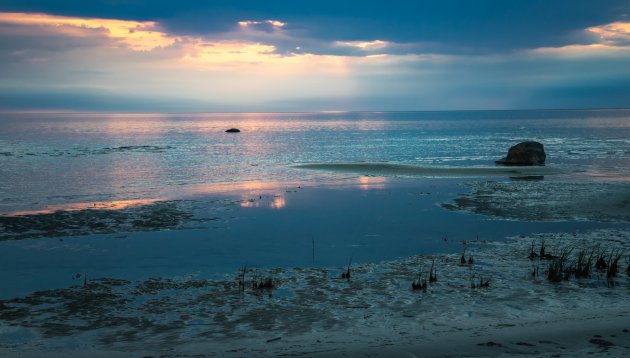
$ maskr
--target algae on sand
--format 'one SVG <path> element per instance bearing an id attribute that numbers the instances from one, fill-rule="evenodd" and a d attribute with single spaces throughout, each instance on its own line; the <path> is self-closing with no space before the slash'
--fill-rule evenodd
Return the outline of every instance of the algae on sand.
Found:
<path id="1" fill-rule="evenodd" d="M 452 210 L 459 210 L 508 219 L 536 221 L 584 220 L 603 221 L 615 221 L 630 222 L 630 185 L 626 183 L 598 183 L 594 182 L 580 183 L 552 181 L 523 181 L 501 182 L 488 181 L 470 184 L 473 193 L 460 195 L 451 203 L 442 203 L 443 207 Z"/>
<path id="2" fill-rule="evenodd" d="M 131 207 L 119 210 L 111 210 L 91 209 L 56 211 L 52 213 L 46 213 L 15 216 L 0 216 L 0 240 L 16 240 L 34 238 L 69 236 L 75 236 L 124 232 L 171 230 L 185 229 L 190 223 L 210 221 L 217 218 L 197 218 L 193 213 L 194 202 L 181 200 L 171 200 L 169 201 L 160 201 L 145 205 Z"/>

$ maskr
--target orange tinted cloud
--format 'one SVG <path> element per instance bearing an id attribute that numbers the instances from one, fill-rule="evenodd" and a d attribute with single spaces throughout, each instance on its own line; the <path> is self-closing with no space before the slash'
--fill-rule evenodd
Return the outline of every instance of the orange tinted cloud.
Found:
<path id="1" fill-rule="evenodd" d="M 573 44 L 557 47 L 543 47 L 531 50 L 534 54 L 559 56 L 569 58 L 592 57 L 604 55 L 627 54 L 630 50 L 630 22 L 613 22 L 615 23 L 606 24 L 585 29 L 584 32 L 591 35 L 596 35 L 596 39 L 593 43 L 587 44 Z"/>
<path id="2" fill-rule="evenodd" d="M 278 56 L 273 54 L 276 49 L 274 46 L 257 43 L 252 43 L 231 41 L 211 42 L 198 39 L 185 44 L 187 54 L 184 56 L 184 60 L 200 63 L 211 64 L 222 63 L 245 62 L 254 63 Z"/>
<path id="3" fill-rule="evenodd" d="M 166 47 L 175 43 L 177 38 L 160 30 L 156 22 L 148 21 L 144 22 L 110 19 L 88 18 L 82 18 L 59 16 L 37 13 L 0 13 L 0 23 L 45 27 L 47 30 L 64 34 L 68 36 L 83 37 L 93 36 L 98 34 L 118 40 L 129 48 L 135 51 L 146 51 L 161 47 Z"/>
<path id="4" fill-rule="evenodd" d="M 148 21 L 144 22 L 110 19 L 67 17 L 36 13 L 0 13 L 0 24 L 11 24 L 41 28 L 43 31 L 70 37 L 105 37 L 113 40 L 111 46 L 121 45 L 134 51 L 148 51 L 158 48 L 169 47 L 169 57 L 178 59 L 170 65 L 183 65 L 191 69 L 231 68 L 235 70 L 241 70 L 245 67 L 265 65 L 266 69 L 275 73 L 292 75 L 298 72 L 317 70 L 335 73 L 345 73 L 345 64 L 342 57 L 334 56 L 323 56 L 311 54 L 278 54 L 275 46 L 263 43 L 239 40 L 238 32 L 233 34 L 235 40 L 227 40 L 187 36 L 178 36 L 164 32 L 156 22 Z M 275 20 L 243 21 L 237 23 L 243 28 L 262 24 L 278 28 L 285 27 L 285 23 Z"/>
<path id="5" fill-rule="evenodd" d="M 0 24 L 11 24 L 32 27 L 38 30 L 32 36 L 43 33 L 51 33 L 70 37 L 105 38 L 110 40 L 107 46 L 127 48 L 135 52 L 143 52 L 163 48 L 168 48 L 160 52 L 154 51 L 157 57 L 146 57 L 167 68 L 182 68 L 192 70 L 232 70 L 238 72 L 254 72 L 260 75 L 260 66 L 264 66 L 266 75 L 290 77 L 299 74 L 330 74 L 334 76 L 346 76 L 353 65 L 365 61 L 375 61 L 383 59 L 368 56 L 360 57 L 352 57 L 337 55 L 325 55 L 306 52 L 298 53 L 279 53 L 277 47 L 271 44 L 275 38 L 286 39 L 290 37 L 285 31 L 286 23 L 276 20 L 252 21 L 240 21 L 236 32 L 220 34 L 214 37 L 188 36 L 179 36 L 165 32 L 157 22 L 59 16 L 40 13 L 0 13 Z M 346 46 L 368 51 L 383 48 L 391 44 L 385 41 L 376 40 L 364 42 L 339 42 L 339 46 Z M 273 27 L 273 33 L 265 35 L 256 41 L 245 40 L 252 30 L 257 31 L 255 27 L 260 25 Z M 95 46 L 101 43 L 94 41 Z"/>
<path id="6" fill-rule="evenodd" d="M 275 46 L 258 43 L 236 42 L 217 42 L 195 41 L 184 45 L 185 51 L 182 61 L 186 68 L 205 70 L 220 69 L 224 70 L 231 69 L 241 73 L 253 72 L 260 76 L 260 66 L 264 66 L 264 76 L 273 76 L 288 77 L 303 73 L 324 73 L 336 75 L 347 75 L 351 59 L 343 56 L 307 54 L 296 54 L 284 55 L 276 53 Z"/>
<path id="7" fill-rule="evenodd" d="M 601 39 L 602 43 L 610 45 L 616 45 L 623 44 L 627 45 L 630 44 L 630 22 L 616 22 L 608 24 L 589 28 L 586 31 L 596 35 Z"/>

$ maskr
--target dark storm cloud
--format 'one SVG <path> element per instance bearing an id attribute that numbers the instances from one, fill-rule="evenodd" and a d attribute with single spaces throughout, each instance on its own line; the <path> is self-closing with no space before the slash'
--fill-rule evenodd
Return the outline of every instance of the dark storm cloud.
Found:
<path id="1" fill-rule="evenodd" d="M 586 28 L 625 19 L 630 10 L 630 0 L 593 1 L 589 0 L 533 0 L 511 1 L 500 0 L 384 1 L 210 1 L 192 0 L 184 1 L 98 0 L 94 1 L 18 0 L 5 0 L 0 6 L 0 11 L 41 12 L 59 15 L 159 21 L 166 29 L 177 34 L 201 35 L 228 32 L 234 29 L 239 21 L 250 20 L 254 21 L 277 20 L 287 23 L 286 31 L 298 33 L 304 41 L 367 41 L 376 39 L 394 42 L 439 44 L 441 50 L 451 52 L 501 52 L 515 49 L 557 46 L 589 40 L 578 35 Z M 267 25 L 261 24 L 265 31 L 270 31 Z"/>

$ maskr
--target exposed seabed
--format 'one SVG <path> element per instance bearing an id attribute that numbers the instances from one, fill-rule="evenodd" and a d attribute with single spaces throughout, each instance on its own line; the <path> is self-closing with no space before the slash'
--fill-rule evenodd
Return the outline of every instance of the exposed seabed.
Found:
<path id="1" fill-rule="evenodd" d="M 57 233 L 45 233 L 50 223 L 81 221 L 92 223 L 86 227 L 65 226 L 64 242 L 84 240 L 86 231 L 102 229 L 102 235 L 133 235 L 134 229 L 140 234 L 160 236 L 165 231 L 189 233 L 190 225 L 211 225 L 216 232 L 229 232 L 236 221 L 241 226 L 270 220 L 273 226 L 290 218 L 276 209 L 279 204 L 291 206 L 293 197 L 309 195 L 353 206 L 371 201 L 380 205 L 356 210 L 364 215 L 390 210 L 389 201 L 400 207 L 388 219 L 423 214 L 426 220 L 436 211 L 460 224 L 475 214 L 474 222 L 510 232 L 509 226 L 541 228 L 540 221 L 560 230 L 494 237 L 454 234 L 458 230 L 446 227 L 441 235 L 430 234 L 432 242 L 425 253 L 411 251 L 392 260 L 360 260 L 343 246 L 325 246 L 322 236 L 298 244 L 318 257 L 342 251 L 333 261 L 312 265 L 249 265 L 245 262 L 236 263 L 233 270 L 214 277 L 188 276 L 128 277 L 78 273 L 73 283 L 0 300 L 0 355 L 5 356 L 139 356 L 268 356 L 287 355 L 332 356 L 346 355 L 495 356 L 501 355 L 568 356 L 596 354 L 622 356 L 630 354 L 630 275 L 630 235 L 627 194 L 629 189 L 626 183 L 585 183 L 534 181 L 480 181 L 446 195 L 430 189 L 389 191 L 383 181 L 370 179 L 363 182 L 371 190 L 359 191 L 316 189 L 283 190 L 282 202 L 274 191 L 232 201 L 217 201 L 200 216 L 197 201 L 176 201 L 114 211 L 117 221 L 100 212 L 30 214 L 11 221 L 11 229 L 3 232 L 15 245 L 38 240 L 46 247 Z M 588 276 L 575 275 L 580 251 L 594 258 Z M 307 210 L 296 205 L 293 219 L 322 211 L 318 205 Z M 560 279 L 550 276 L 550 270 L 556 268 L 563 257 Z M 596 268 L 595 257 L 607 259 L 607 267 Z M 426 289 L 412 289 L 412 283 L 427 281 Z M 382 247 L 365 240 L 362 247 L 372 250 Z M 37 231 L 26 230 L 33 222 L 43 226 Z M 618 272 L 611 273 L 609 267 L 616 257 Z M 167 215 L 166 226 L 158 226 L 160 216 Z M 203 241 L 188 242 L 198 250 Z M 364 240 L 371 231 L 358 233 Z M 259 288 L 259 281 L 273 283 Z"/>
<path id="2" fill-rule="evenodd" d="M 505 242 L 461 241 L 462 253 L 446 255 L 415 255 L 404 259 L 370 264 L 350 264 L 350 278 L 341 278 L 347 267 L 313 268 L 244 269 L 221 279 L 176 279 L 156 278 L 135 282 L 110 278 L 88 278 L 82 283 L 66 288 L 36 292 L 29 295 L 0 302 L 2 356 L 49 354 L 63 355 L 116 352 L 121 355 L 242 356 L 369 354 L 378 356 L 408 354 L 428 356 L 460 355 L 481 356 L 507 354 L 559 354 L 563 356 L 598 353 L 621 356 L 630 352 L 630 307 L 629 303 L 630 277 L 626 272 L 630 238 L 630 230 L 597 230 L 578 234 L 544 234 L 528 237 L 514 237 Z M 569 276 L 559 281 L 549 279 L 548 272 L 553 259 L 569 249 L 574 252 L 583 249 L 606 255 L 616 252 L 622 253 L 619 272 L 612 277 L 594 267 L 588 277 Z M 437 280 L 429 281 L 426 289 L 412 290 L 412 282 L 427 275 L 433 264 Z M 532 250 L 538 253 L 543 244 L 550 258 L 530 257 Z M 265 278 L 273 282 L 272 287 L 257 288 L 252 284 Z M 461 254 L 467 259 L 462 265 Z"/>

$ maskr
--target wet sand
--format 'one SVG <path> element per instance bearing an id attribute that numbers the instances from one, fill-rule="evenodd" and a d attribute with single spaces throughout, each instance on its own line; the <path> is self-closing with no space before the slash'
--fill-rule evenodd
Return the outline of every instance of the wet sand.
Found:
<path id="1" fill-rule="evenodd" d="M 466 211 L 501 218 L 516 220 L 552 220 L 578 220 L 630 222 L 630 184 L 626 182 L 563 182 L 535 181 L 503 182 L 488 181 L 469 184 L 472 193 L 461 195 L 451 203 L 444 203 L 443 207 L 448 209 Z"/>
<path id="2" fill-rule="evenodd" d="M 630 237 L 629 186 L 625 183 L 526 181 L 476 181 L 467 185 L 472 190 L 440 205 L 453 211 L 480 214 L 487 218 L 527 221 L 581 220 L 611 223 L 610 228 L 509 237 L 502 241 L 438 239 L 449 247 L 448 253 L 410 256 L 404 258 L 370 263 L 351 263 L 351 279 L 340 277 L 348 267 L 283 267 L 266 269 L 248 268 L 215 278 L 183 277 L 157 277 L 135 281 L 119 278 L 77 276 L 73 285 L 0 300 L 0 356 L 14 357 L 149 356 L 314 356 L 325 357 L 348 356 L 552 356 L 630 356 Z M 5 240 L 55 237 L 59 222 L 72 224 L 62 233 L 69 236 L 97 232 L 182 230 L 201 219 L 193 214 L 194 201 L 166 201 L 121 210 L 118 221 L 112 211 L 80 210 L 3 218 Z M 527 176 L 549 175 L 550 168 L 467 168 L 439 170 L 387 164 L 340 164 L 338 170 L 351 173 L 367 171 L 369 175 L 468 176 L 520 175 Z M 570 270 L 562 280 L 551 280 L 548 271 L 565 254 L 565 266 L 575 265 L 581 251 L 609 260 L 618 255 L 619 272 L 593 269 L 587 277 L 578 277 Z M 277 198 L 256 196 L 238 201 L 222 201 L 218 204 L 246 208 L 257 203 L 274 203 Z M 412 290 L 412 283 L 428 279 L 432 265 L 438 278 L 424 289 Z M 269 278 L 273 279 L 273 289 L 253 288 L 253 283 Z M 420 231 L 420 240 L 437 240 Z M 544 244 L 548 256 L 536 255 Z M 406 197 L 427 199 L 425 193 Z M 75 227 L 73 222 L 88 222 L 84 227 Z M 332 170 L 330 166 L 309 168 Z M 36 232 L 28 231 L 35 224 Z"/>
<path id="3" fill-rule="evenodd" d="M 160 351 L 142 350 L 130 352 L 102 349 L 68 350 L 19 352 L 5 348 L 0 348 L 0 354 L 4 357 L 14 357 L 37 358 L 44 353 L 48 357 L 154 357 L 161 356 L 198 357 L 231 356 L 236 357 L 261 356 L 352 357 L 356 356 L 373 357 L 499 357 L 515 356 L 538 357 L 584 357 L 588 356 L 627 357 L 630 352 L 630 338 L 628 317 L 611 312 L 591 312 L 598 317 L 587 317 L 579 320 L 567 320 L 556 322 L 535 322 L 523 323 L 513 326 L 491 325 L 461 330 L 441 331 L 426 330 L 421 334 L 402 335 L 386 330 L 362 330 L 363 339 L 348 341 L 345 332 L 331 332 L 303 337 L 286 337 L 268 342 L 262 339 L 242 340 L 243 347 L 236 348 L 220 343 L 199 343 L 181 347 L 166 348 Z"/>
<path id="4" fill-rule="evenodd" d="M 511 238 L 506 242 L 469 241 L 452 243 L 460 246 L 466 259 L 473 257 L 474 263 L 460 264 L 460 255 L 416 255 L 404 259 L 371 264 L 351 265 L 351 280 L 339 277 L 347 267 L 246 270 L 243 291 L 238 285 L 238 272 L 218 280 L 156 278 L 139 282 L 111 279 L 90 279 L 86 285 L 79 284 L 69 288 L 37 292 L 27 296 L 0 302 L 0 330 L 3 334 L 2 356 L 75 356 L 116 353 L 122 356 L 275 356 L 282 355 L 323 356 L 504 356 L 518 354 L 541 356 L 568 356 L 598 354 L 621 357 L 630 353 L 630 300 L 628 296 L 630 281 L 625 269 L 630 249 L 630 230 L 597 230 L 589 232 L 565 234 L 553 233 Z M 589 278 L 570 277 L 559 282 L 550 281 L 545 274 L 551 261 L 539 257 L 529 258 L 532 248 L 537 252 L 544 241 L 550 254 L 557 255 L 569 248 L 580 249 L 622 252 L 620 272 L 608 280 L 604 271 L 594 270 Z M 411 282 L 421 274 L 426 277 L 434 262 L 438 281 L 429 283 L 426 290 L 411 290 Z M 251 282 L 273 277 L 274 289 L 253 289 Z M 490 282 L 489 287 L 472 287 L 484 279 Z"/>
<path id="5" fill-rule="evenodd" d="M 451 202 L 441 204 L 445 209 L 464 211 L 505 219 L 533 221 L 585 220 L 598 221 L 615 221 L 630 222 L 630 184 L 624 180 L 607 182 L 577 181 L 568 175 L 580 173 L 577 169 L 558 168 L 549 166 L 509 167 L 502 166 L 484 167 L 426 167 L 387 163 L 321 163 L 299 165 L 295 168 L 380 176 L 400 176 L 441 178 L 474 177 L 480 178 L 489 177 L 507 177 L 520 180 L 505 181 L 495 180 L 480 180 L 469 183 L 470 193 L 461 194 Z M 562 176 L 566 176 L 554 181 L 543 180 L 545 176 Z"/>

